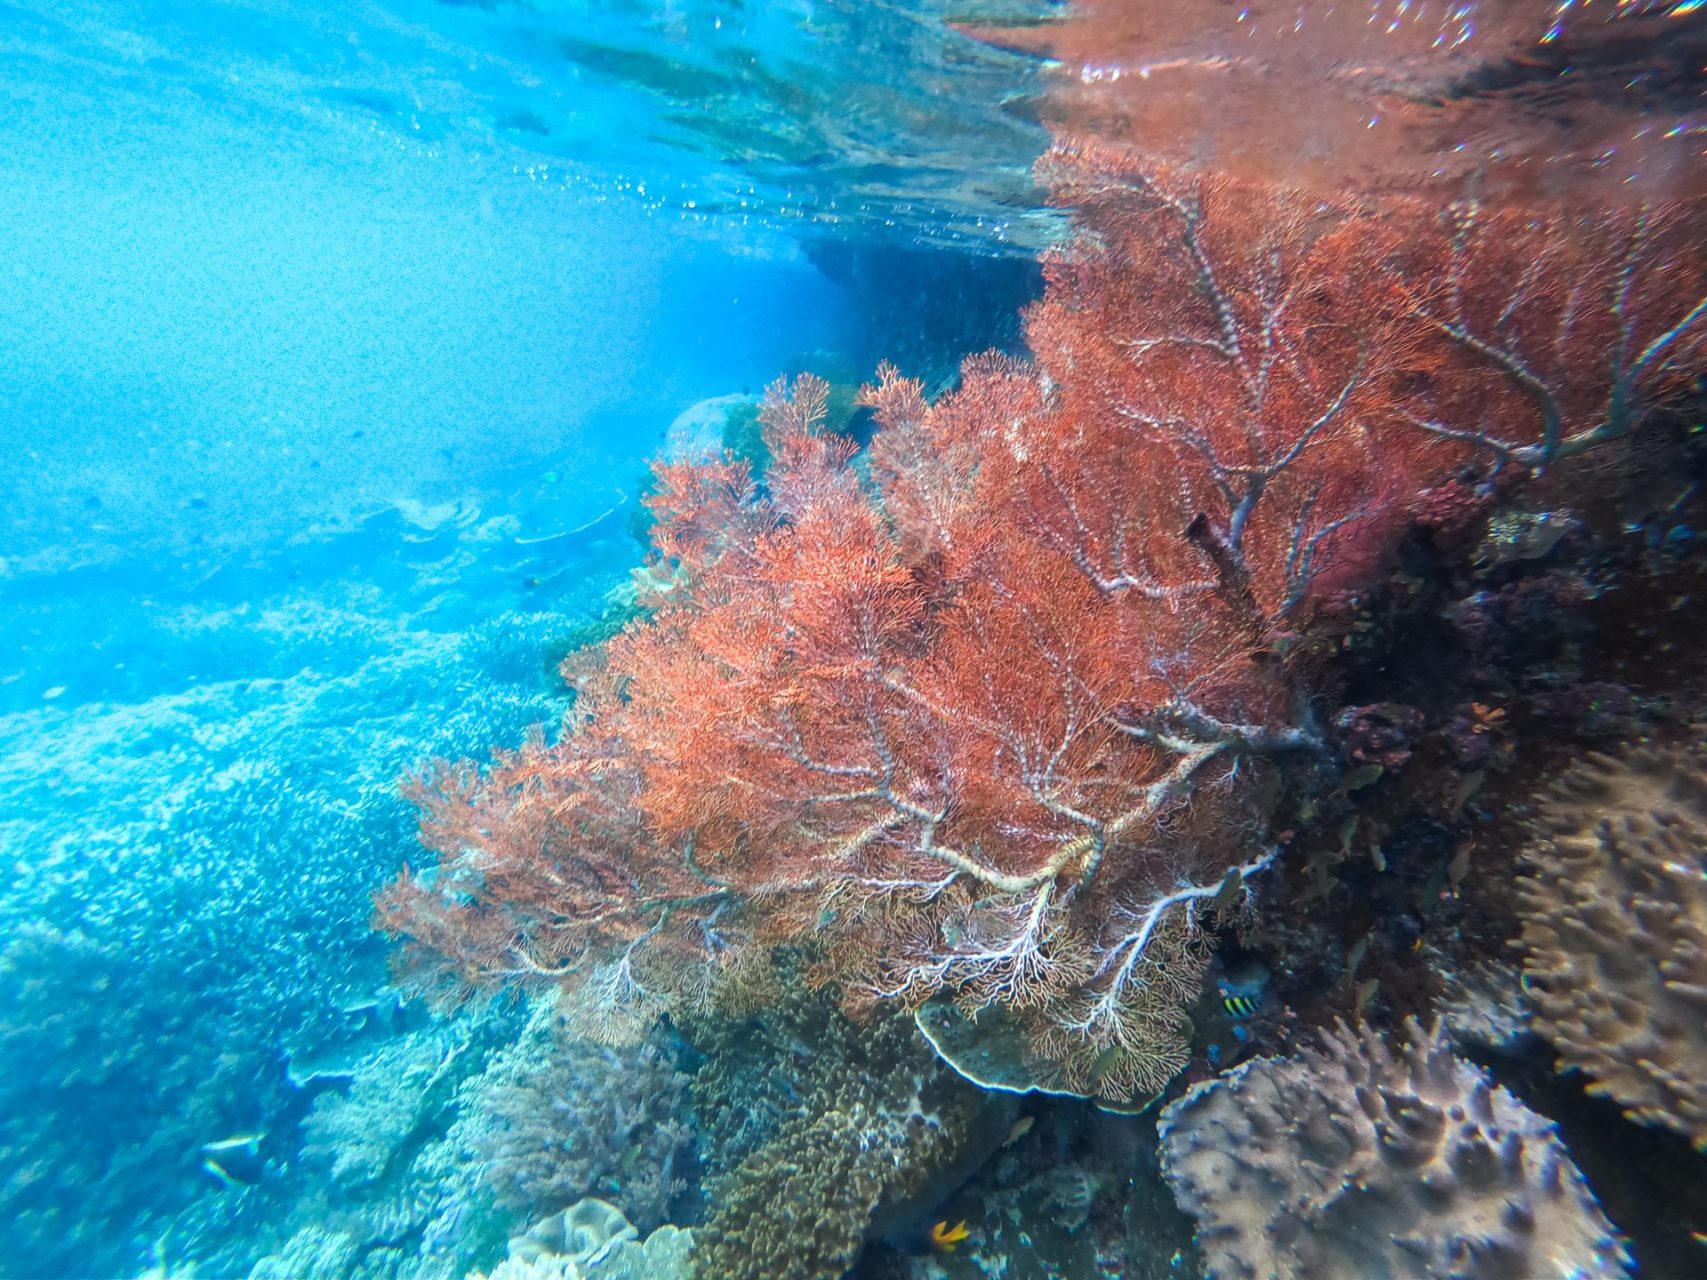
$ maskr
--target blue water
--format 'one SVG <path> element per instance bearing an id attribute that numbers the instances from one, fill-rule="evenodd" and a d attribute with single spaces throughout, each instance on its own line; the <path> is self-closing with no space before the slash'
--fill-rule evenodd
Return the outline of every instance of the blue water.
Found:
<path id="1" fill-rule="evenodd" d="M 826 232 L 837 224 L 835 173 L 794 189 L 828 142 L 761 145 L 767 127 L 794 120 L 737 83 L 751 121 L 729 121 L 701 93 L 699 63 L 760 64 L 774 80 L 812 51 L 811 6 L 680 5 L 651 22 L 644 6 L 565 6 L 228 4 L 76 4 L 4 7 L 0 38 L 8 66 L 0 124 L 0 239 L 6 246 L 0 374 L 18 465 L 0 483 L 0 535 L 12 573 L 26 574 L 159 538 L 164 548 L 254 542 L 346 521 L 394 499 L 466 491 L 507 465 L 549 457 L 570 486 L 595 490 L 613 470 L 633 471 L 677 409 L 702 397 L 757 386 L 818 350 L 848 349 L 861 321 L 805 256 L 795 224 Z M 1013 124 L 982 146 L 992 174 L 1022 185 L 1036 133 Z M 925 213 L 939 175 L 910 155 L 884 175 Z M 688 145 L 695 124 L 727 124 L 737 135 L 712 150 Z M 988 236 L 967 241 L 1000 247 L 1000 210 L 991 202 Z M 855 194 L 841 191 L 856 236 L 865 232 Z M 942 121 L 916 120 L 921 137 Z"/>

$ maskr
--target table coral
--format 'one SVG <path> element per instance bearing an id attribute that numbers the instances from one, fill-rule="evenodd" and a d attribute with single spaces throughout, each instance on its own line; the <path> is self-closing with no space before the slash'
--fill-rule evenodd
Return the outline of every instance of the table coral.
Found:
<path id="1" fill-rule="evenodd" d="M 1699 1148 L 1707 1148 L 1707 745 L 1699 741 L 1678 750 L 1638 749 L 1617 756 L 1593 755 L 1577 763 L 1558 782 L 1540 807 L 1520 886 L 1525 984 L 1535 1005 L 1535 1027 L 1557 1047 L 1560 1062 L 1591 1077 L 1590 1092 L 1612 1097 L 1636 1119 L 1683 1133 Z"/>
<path id="2" fill-rule="evenodd" d="M 1212 1280 L 1390 1280 L 1452 1277 L 1467 1280 L 1522 1280 L 1629 1276 L 1628 1256 L 1548 1121 L 1530 1111 L 1476 1067 L 1454 1057 L 1438 1029 L 1428 1034 L 1411 1021 L 1407 1047 L 1396 1050 L 1371 1031 L 1339 1028 L 1293 1059 L 1258 1058 L 1194 1089 L 1165 1110 L 1161 1119 L 1164 1170 L 1182 1207 L 1197 1220 L 1199 1241 Z"/>

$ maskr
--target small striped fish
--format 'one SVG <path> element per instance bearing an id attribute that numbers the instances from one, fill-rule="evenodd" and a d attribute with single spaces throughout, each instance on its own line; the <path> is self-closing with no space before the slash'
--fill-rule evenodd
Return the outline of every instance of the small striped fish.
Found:
<path id="1" fill-rule="evenodd" d="M 1260 999 L 1241 994 L 1225 994 L 1222 1001 L 1223 1008 L 1231 1016 L 1241 1019 L 1248 1018 L 1254 1014 L 1260 1006 Z"/>

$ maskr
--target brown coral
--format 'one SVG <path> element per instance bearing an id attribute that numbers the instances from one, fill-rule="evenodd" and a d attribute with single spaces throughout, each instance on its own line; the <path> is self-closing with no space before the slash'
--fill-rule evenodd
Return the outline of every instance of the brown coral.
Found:
<path id="1" fill-rule="evenodd" d="M 1707 1149 L 1707 742 L 1675 750 L 1636 749 L 1617 757 L 1592 755 L 1571 768 L 1542 803 L 1520 888 L 1525 981 L 1535 1007 L 1535 1027 L 1556 1046 L 1560 1062 L 1591 1077 L 1590 1091 L 1614 1098 L 1636 1119 L 1678 1131 Z"/>
<path id="2" fill-rule="evenodd" d="M 778 1280 L 832 1280 L 847 1273 L 863 1248 L 867 1231 L 883 1189 L 882 1166 L 900 1164 L 901 1150 L 887 1135 L 874 1139 L 864 1131 L 869 1117 L 858 1110 L 800 1117 L 720 1184 L 715 1213 L 703 1231 L 695 1259 L 695 1277 L 774 1277 Z M 866 1159 L 866 1143 L 880 1146 L 876 1160 Z"/>
<path id="3" fill-rule="evenodd" d="M 789 959 L 773 1005 L 762 1018 L 739 1024 L 715 1021 L 688 1025 L 706 1059 L 693 1085 L 707 1161 L 716 1173 L 707 1186 L 711 1214 L 695 1232 L 694 1268 L 697 1280 L 837 1280 L 854 1264 L 868 1241 L 915 1224 L 990 1154 L 1007 1134 L 1016 1109 L 1010 1096 L 976 1090 L 947 1069 L 912 1034 L 912 1021 L 895 1011 L 882 1011 L 864 1026 L 847 1020 L 824 993 L 800 988 Z"/>
<path id="4" fill-rule="evenodd" d="M 1255 1059 L 1196 1088 L 1166 1109 L 1161 1120 L 1164 1170 L 1182 1207 L 1197 1220 L 1208 1273 L 1215 1280 L 1389 1280 L 1451 1277 L 1478 1280 L 1628 1276 L 1628 1257 L 1548 1121 L 1530 1111 L 1476 1067 L 1455 1058 L 1438 1030 L 1427 1034 L 1412 1021 L 1406 1048 L 1396 1051 L 1375 1033 L 1340 1028 L 1294 1059 Z"/>

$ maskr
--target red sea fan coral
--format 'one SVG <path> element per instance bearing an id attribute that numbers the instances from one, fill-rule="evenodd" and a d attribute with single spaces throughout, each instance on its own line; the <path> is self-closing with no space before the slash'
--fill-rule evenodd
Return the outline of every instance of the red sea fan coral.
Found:
<path id="1" fill-rule="evenodd" d="M 1178 1063 L 1184 1006 L 1195 996 L 1201 911 L 1230 909 L 1262 866 L 1274 771 L 1322 752 L 1309 709 L 1321 688 L 1292 637 L 1383 565 L 1421 493 L 1455 470 L 1539 467 L 1628 430 L 1701 344 L 1701 269 L 1671 257 L 1670 222 L 1652 214 L 1605 233 L 1461 208 L 1439 218 L 1417 205 L 1342 206 L 1145 169 L 1116 153 L 1058 146 L 1043 168 L 1059 198 L 1078 209 L 1080 235 L 1047 261 L 1047 294 L 1027 317 L 1033 362 L 986 355 L 966 362 L 960 388 L 934 403 L 889 367 L 863 395 L 880 425 L 865 469 L 851 441 L 823 430 L 827 386 L 811 376 L 770 388 L 761 414 L 771 465 L 760 485 L 728 459 L 676 464 L 661 470 L 651 615 L 573 664 L 580 697 L 560 743 L 533 742 L 487 771 L 445 768 L 417 791 L 438 869 L 393 886 L 381 919 L 462 980 L 551 977 L 574 985 L 593 1025 L 617 1038 L 674 1000 L 694 999 L 752 948 L 805 940 L 853 1002 L 953 995 L 967 1010 L 998 1004 L 1070 1086 L 1116 1095 L 1160 1084 Z M 1582 358 L 1610 341 L 1612 359 Z"/>

